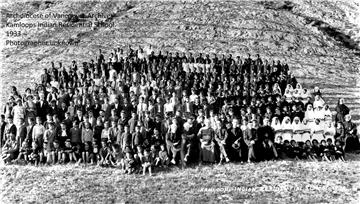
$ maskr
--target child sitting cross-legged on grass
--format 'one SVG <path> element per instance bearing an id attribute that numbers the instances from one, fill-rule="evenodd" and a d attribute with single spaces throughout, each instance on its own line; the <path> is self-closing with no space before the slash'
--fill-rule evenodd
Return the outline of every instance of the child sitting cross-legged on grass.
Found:
<path id="1" fill-rule="evenodd" d="M 67 139 L 65 142 L 65 146 L 62 152 L 62 159 L 65 163 L 68 159 L 69 162 L 76 162 L 77 160 L 77 158 L 74 151 L 75 149 L 71 143 L 70 139 Z"/>
<path id="2" fill-rule="evenodd" d="M 320 155 L 322 159 L 322 161 L 332 161 L 332 146 L 328 145 L 328 144 L 325 140 L 321 140 L 320 149 L 320 153 L 321 151 Z"/>
<path id="3" fill-rule="evenodd" d="M 113 144 L 111 145 L 112 147 L 112 154 L 110 159 L 111 165 L 118 168 L 123 169 L 124 163 L 123 153 L 122 153 L 119 145 L 117 144 Z"/>
<path id="4" fill-rule="evenodd" d="M 16 155 L 19 149 L 18 144 L 16 140 L 15 134 L 13 133 L 8 133 L 10 134 L 10 138 L 6 141 L 3 147 L 2 154 L 2 159 L 5 163 L 6 164 L 10 162 L 11 161 L 16 158 Z"/>
<path id="5" fill-rule="evenodd" d="M 134 173 L 136 169 L 135 167 L 136 163 L 134 159 L 133 155 L 130 148 L 126 148 L 126 156 L 124 162 L 125 166 L 125 170 L 124 173 L 129 174 L 130 174 Z"/>
<path id="6" fill-rule="evenodd" d="M 108 146 L 107 143 L 107 139 L 103 138 L 101 142 L 101 148 L 99 152 L 100 159 L 97 164 L 99 166 L 105 166 L 109 164 L 108 160 L 109 154 L 110 151 Z"/>
<path id="7" fill-rule="evenodd" d="M 31 150 L 32 152 L 30 145 L 29 147 L 29 143 L 28 140 L 26 140 L 22 142 L 22 145 L 20 149 L 19 154 L 16 160 L 15 161 L 15 162 L 19 162 L 20 160 L 24 159 L 24 160 L 26 164 L 29 160 L 29 155 L 31 154 Z"/>
<path id="8" fill-rule="evenodd" d="M 155 166 L 163 167 L 167 167 L 169 165 L 170 161 L 168 154 L 166 150 L 166 148 L 164 144 L 161 144 L 160 146 L 160 150 L 158 154 L 158 156 L 155 161 Z"/>

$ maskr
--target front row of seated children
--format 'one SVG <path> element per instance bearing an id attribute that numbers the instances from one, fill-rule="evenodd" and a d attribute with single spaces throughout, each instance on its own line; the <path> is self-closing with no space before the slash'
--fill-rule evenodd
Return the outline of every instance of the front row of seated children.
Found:
<path id="1" fill-rule="evenodd" d="M 138 173 L 144 173 L 148 172 L 152 176 L 153 167 L 166 167 L 171 163 L 164 143 L 157 147 L 153 144 L 150 149 L 144 149 L 140 146 L 135 146 L 134 151 L 129 147 L 125 147 L 123 152 L 118 144 L 107 143 L 106 139 L 101 141 L 101 149 L 96 142 L 88 142 L 83 145 L 74 145 L 67 139 L 61 148 L 59 141 L 55 140 L 52 144 L 44 142 L 43 148 L 39 146 L 37 142 L 33 142 L 31 147 L 26 139 L 23 143 L 14 162 L 24 161 L 35 165 L 44 164 L 80 163 L 102 166 L 108 166 L 120 168 L 127 174 Z M 345 161 L 344 152 L 341 142 L 335 139 L 335 145 L 330 137 L 326 140 L 321 140 L 320 143 L 315 139 L 304 142 L 297 142 L 294 140 L 275 143 L 276 150 L 279 154 L 279 159 L 291 159 L 300 160 L 305 159 L 313 161 L 329 161 L 338 160 Z M 14 142 L 9 141 L 4 147 L 2 156 L 3 161 L 8 162 L 15 158 L 14 152 L 16 141 L 14 137 Z M 281 142 L 281 135 L 279 139 Z"/>
<path id="2" fill-rule="evenodd" d="M 40 164 L 44 164 L 48 165 L 52 164 L 73 163 L 81 164 L 80 163 L 102 166 L 109 166 L 121 168 L 124 172 L 129 174 L 136 173 L 140 173 L 141 169 L 144 175 L 148 171 L 151 176 L 152 174 L 152 167 L 166 167 L 169 165 L 170 161 L 165 145 L 161 143 L 159 150 L 153 144 L 149 150 L 147 149 L 143 150 L 142 146 L 137 146 L 134 153 L 129 146 L 125 148 L 125 155 L 123 154 L 119 145 L 117 144 L 113 144 L 104 140 L 101 141 L 101 147 L 100 149 L 96 142 L 87 142 L 82 147 L 80 145 L 73 145 L 68 138 L 65 142 L 62 149 L 57 139 L 51 144 L 44 142 L 42 149 L 37 142 L 33 142 L 30 146 L 27 140 L 23 142 L 18 155 L 14 162 L 15 163 L 22 161 L 38 166 Z M 15 149 L 14 145 L 16 145 L 16 140 L 14 140 L 14 144 L 5 145 L 3 151 L 3 161 L 6 163 L 14 159 L 14 155 L 11 149 Z"/>
<path id="3" fill-rule="evenodd" d="M 333 144 L 333 141 L 330 137 L 326 140 L 321 140 L 320 143 L 315 139 L 311 141 L 309 139 L 305 142 L 297 142 L 294 140 L 290 141 L 286 140 L 282 143 L 275 143 L 276 148 L 279 153 L 281 158 L 284 159 L 288 158 L 298 160 L 307 159 L 313 161 L 331 161 L 338 160 L 345 161 L 345 153 L 342 145 L 339 140 L 335 140 L 335 144 Z"/>
<path id="4" fill-rule="evenodd" d="M 52 146 L 45 141 L 42 149 L 37 142 L 33 142 L 30 147 L 29 143 L 26 139 L 22 144 L 17 157 L 14 161 L 16 163 L 20 162 L 21 160 L 32 163 L 37 166 L 42 163 L 50 164 L 54 164 L 58 163 L 61 164 L 67 162 L 77 162 L 81 161 L 80 150 L 79 148 L 71 144 L 70 140 L 66 140 L 63 148 L 60 147 L 59 141 L 55 140 L 52 144 Z M 77 159 L 80 158 L 80 160 Z"/>

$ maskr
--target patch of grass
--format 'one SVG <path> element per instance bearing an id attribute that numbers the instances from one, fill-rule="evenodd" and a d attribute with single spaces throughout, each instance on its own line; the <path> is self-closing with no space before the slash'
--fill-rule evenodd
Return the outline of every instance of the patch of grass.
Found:
<path id="1" fill-rule="evenodd" d="M 246 201 L 255 202 L 297 203 L 302 202 L 318 202 L 349 203 L 359 199 L 360 185 L 359 186 L 360 166 L 359 156 L 352 155 L 352 161 L 342 162 L 338 161 L 334 162 L 281 161 L 250 164 L 232 164 L 197 167 L 192 167 L 182 170 L 175 167 L 168 171 L 157 172 L 154 177 L 138 175 L 123 175 L 121 171 L 117 169 L 88 166 L 88 167 L 69 165 L 43 167 L 21 166 L 12 165 L 0 167 L 0 203 L 31 202 L 43 203 L 48 202 L 61 203 L 66 202 L 73 203 L 82 202 L 86 203 L 123 202 L 169 202 L 194 203 L 211 201 L 242 202 Z"/>

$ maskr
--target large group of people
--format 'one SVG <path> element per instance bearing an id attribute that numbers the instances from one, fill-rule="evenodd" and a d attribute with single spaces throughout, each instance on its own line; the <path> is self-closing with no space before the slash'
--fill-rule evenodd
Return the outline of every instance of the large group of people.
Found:
<path id="1" fill-rule="evenodd" d="M 252 59 L 250 54 L 244 59 L 230 55 L 179 53 L 155 51 L 150 47 L 134 50 L 129 46 L 125 51 L 120 48 L 113 50 L 107 59 L 100 49 L 95 60 L 78 64 L 73 60 L 69 66 L 52 63 L 41 75 L 40 82 L 26 89 L 24 94 L 20 94 L 16 87 L 11 87 L 9 99 L 2 110 L 0 140 L 3 161 L 8 164 L 23 161 L 36 165 L 74 162 L 79 163 L 118 167 L 128 173 L 152 171 L 155 166 L 160 168 L 172 165 L 184 167 L 189 164 L 218 163 L 238 161 L 243 162 L 254 162 L 277 159 L 344 160 L 346 152 L 360 149 L 356 126 L 352 121 L 343 99 L 339 99 L 335 117 L 323 98 L 319 87 L 307 91 L 290 72 L 288 65 L 284 63 L 264 60 L 258 55 Z"/>

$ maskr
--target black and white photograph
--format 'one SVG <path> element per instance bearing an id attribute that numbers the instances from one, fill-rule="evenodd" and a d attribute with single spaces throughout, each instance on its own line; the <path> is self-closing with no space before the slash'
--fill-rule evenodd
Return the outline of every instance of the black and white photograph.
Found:
<path id="1" fill-rule="evenodd" d="M 0 204 L 31 203 L 225 203 L 287 203 L 360 203 L 360 0 L 48 0 L 0 0 Z"/>

